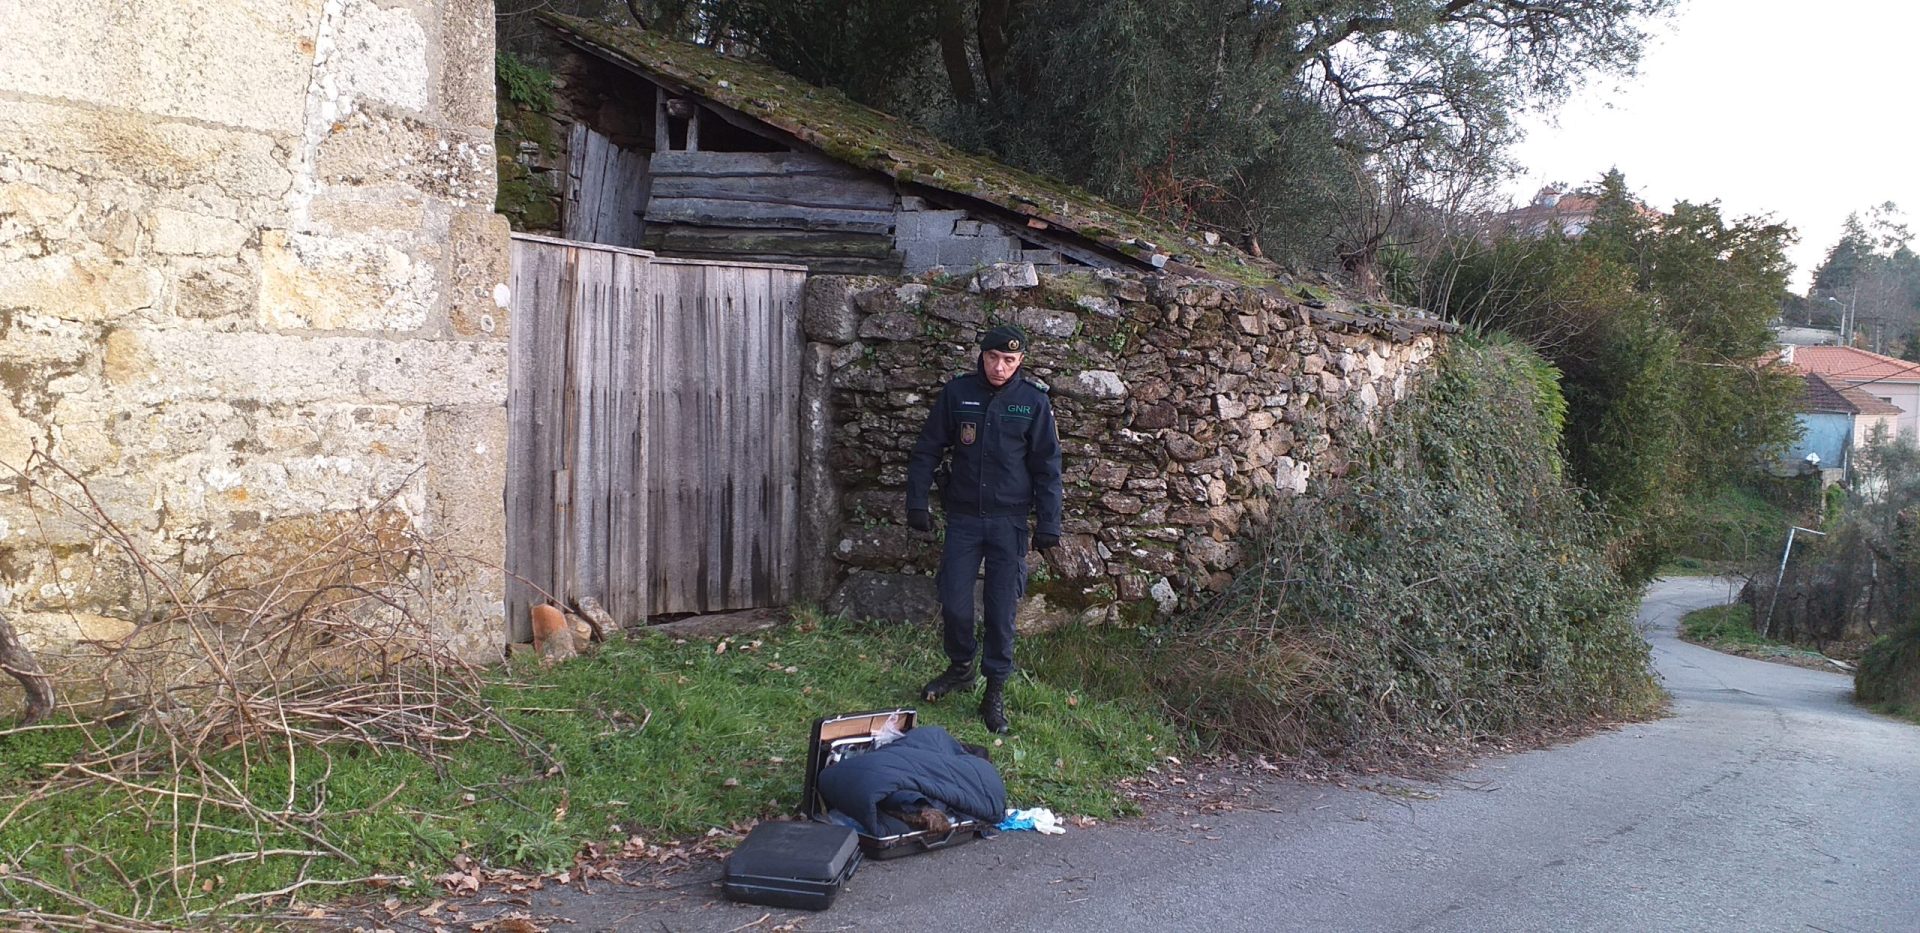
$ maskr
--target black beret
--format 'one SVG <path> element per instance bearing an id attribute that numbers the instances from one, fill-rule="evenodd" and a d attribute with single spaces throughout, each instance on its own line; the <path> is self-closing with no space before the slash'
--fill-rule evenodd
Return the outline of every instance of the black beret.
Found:
<path id="1" fill-rule="evenodd" d="M 1025 333 L 1018 327 L 1011 325 L 999 325 L 987 331 L 980 340 L 980 349 L 985 350 L 992 350 L 1004 352 L 1024 352 L 1027 347 L 1027 339 Z"/>

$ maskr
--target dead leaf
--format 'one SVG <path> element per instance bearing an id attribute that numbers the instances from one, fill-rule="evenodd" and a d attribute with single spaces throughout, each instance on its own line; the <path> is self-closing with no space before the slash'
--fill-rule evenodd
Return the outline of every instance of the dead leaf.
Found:
<path id="1" fill-rule="evenodd" d="M 435 900 L 429 905 L 419 911 L 419 915 L 423 917 L 431 917 L 437 915 L 443 906 L 445 906 L 445 902 L 441 900 Z"/>
<path id="2" fill-rule="evenodd" d="M 740 783 L 738 779 L 734 777 L 729 777 L 722 782 L 722 786 L 726 788 L 733 788 L 738 787 Z"/>

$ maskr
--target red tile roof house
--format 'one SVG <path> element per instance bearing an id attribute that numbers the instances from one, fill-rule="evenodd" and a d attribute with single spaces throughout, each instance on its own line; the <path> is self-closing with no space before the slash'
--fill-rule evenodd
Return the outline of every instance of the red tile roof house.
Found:
<path id="1" fill-rule="evenodd" d="M 1839 385 L 1816 373 L 1804 373 L 1802 389 L 1796 407 L 1801 432 L 1799 439 L 1784 452 L 1782 466 L 1789 474 L 1810 469 L 1820 470 L 1824 482 L 1840 482 L 1847 480 L 1855 453 L 1882 427 L 1891 431 L 1902 412 L 1900 408 L 1869 394 L 1864 390 Z"/>
<path id="2" fill-rule="evenodd" d="M 1496 228 L 1510 232 L 1519 237 L 1538 238 L 1557 227 L 1563 236 L 1576 238 L 1582 235 L 1595 216 L 1599 201 L 1596 197 L 1574 193 L 1563 193 L 1559 188 L 1547 187 L 1540 190 L 1530 204 L 1499 214 L 1495 219 Z"/>
<path id="3" fill-rule="evenodd" d="M 1920 432 L 1920 365 L 1859 349 L 1840 346 L 1787 347 L 1783 354 L 1784 360 L 1803 373 L 1817 374 L 1836 387 L 1858 389 L 1874 399 L 1899 407 L 1900 413 L 1893 426 L 1894 431 L 1905 434 Z"/>

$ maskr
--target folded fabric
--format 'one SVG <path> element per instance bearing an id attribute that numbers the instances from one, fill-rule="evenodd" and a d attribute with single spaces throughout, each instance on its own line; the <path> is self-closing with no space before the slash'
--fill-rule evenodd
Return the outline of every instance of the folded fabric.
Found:
<path id="1" fill-rule="evenodd" d="M 935 725 L 911 729 L 896 741 L 830 765 L 820 772 L 818 786 L 828 805 L 856 819 L 870 835 L 883 837 L 918 831 L 897 818 L 882 812 L 882 808 L 907 812 L 938 805 L 951 814 L 987 822 L 996 819 L 1005 808 L 1005 784 L 991 763 L 968 753 L 946 730 Z"/>
<path id="2" fill-rule="evenodd" d="M 1006 816 L 996 828 L 1002 831 L 1035 831 L 1045 834 L 1064 834 L 1065 829 L 1058 816 L 1046 808 L 1030 808 L 1028 809 L 1009 809 Z"/>

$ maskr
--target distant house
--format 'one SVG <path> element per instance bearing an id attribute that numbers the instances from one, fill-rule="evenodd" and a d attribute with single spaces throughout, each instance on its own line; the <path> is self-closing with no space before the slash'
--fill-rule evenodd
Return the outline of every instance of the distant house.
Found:
<path id="1" fill-rule="evenodd" d="M 1838 384 L 1816 373 L 1804 373 L 1801 393 L 1797 401 L 1797 419 L 1801 428 L 1800 439 L 1783 455 L 1784 466 L 1795 471 L 1817 468 L 1829 482 L 1844 479 L 1852 467 L 1855 453 L 1879 430 L 1895 430 L 1894 424 L 1903 413 L 1899 407 L 1858 389 Z"/>
<path id="2" fill-rule="evenodd" d="M 1782 358 L 1801 372 L 1820 376 L 1836 387 L 1859 389 L 1865 396 L 1896 407 L 1900 412 L 1893 426 L 1894 431 L 1904 434 L 1920 432 L 1920 365 L 1851 347 L 1837 346 L 1786 347 Z"/>
<path id="3" fill-rule="evenodd" d="M 912 275 L 940 266 L 961 273 L 992 262 L 1026 261 L 1041 266 L 1170 271 L 1257 284 L 1273 282 L 1272 268 L 1210 234 L 1187 234 L 1076 189 L 947 145 L 911 124 L 767 66 L 645 31 L 544 13 L 558 49 L 555 72 L 560 78 L 549 126 L 501 151 L 548 175 L 565 175 L 554 185 L 559 210 L 538 212 L 562 238 L 644 249 L 676 258 L 799 263 L 816 272 Z"/>
<path id="4" fill-rule="evenodd" d="M 1561 236 L 1576 240 L 1588 231 L 1598 213 L 1600 199 L 1592 194 L 1566 192 L 1558 187 L 1548 186 L 1539 190 L 1530 204 L 1493 215 L 1487 232 L 1491 235 L 1505 235 L 1523 238 L 1538 238 L 1557 230 Z M 1662 218 L 1661 213 L 1636 202 L 1635 209 L 1641 217 L 1651 220 Z"/>
<path id="5" fill-rule="evenodd" d="M 1777 342 L 1782 346 L 1823 346 L 1838 345 L 1842 342 L 1838 330 L 1808 326 L 1796 326 L 1781 324 L 1774 328 Z"/>
<path id="6" fill-rule="evenodd" d="M 1543 187 L 1530 204 L 1495 215 L 1494 230 L 1525 238 L 1540 237 L 1557 228 L 1565 237 L 1577 238 L 1584 234 L 1595 216 L 1599 203 L 1598 198 L 1588 195 L 1566 192 L 1557 187 Z"/>

